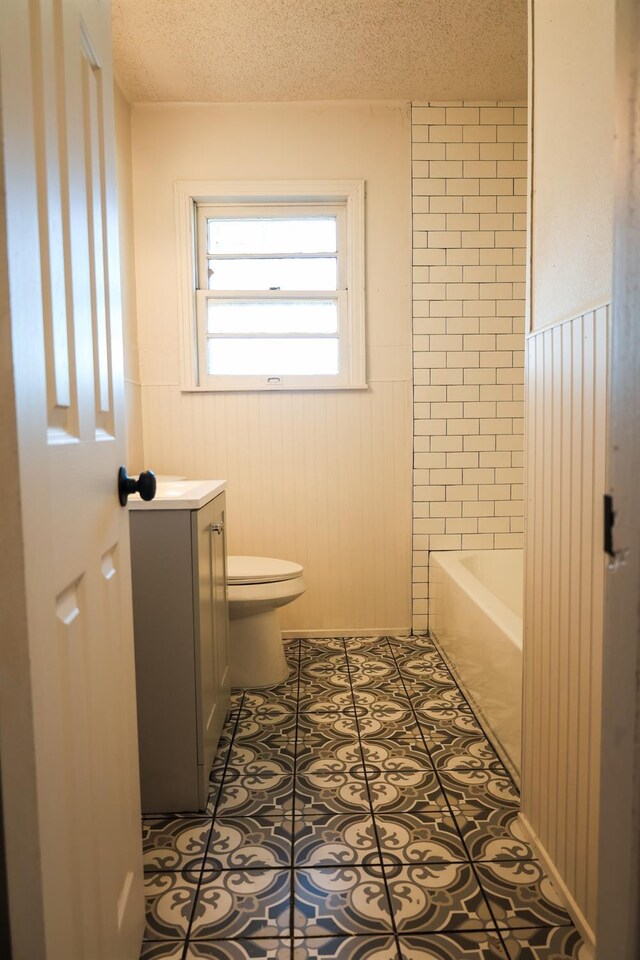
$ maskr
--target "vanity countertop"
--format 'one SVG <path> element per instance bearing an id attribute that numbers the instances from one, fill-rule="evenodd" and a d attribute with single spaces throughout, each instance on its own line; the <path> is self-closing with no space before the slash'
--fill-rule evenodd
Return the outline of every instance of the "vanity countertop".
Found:
<path id="1" fill-rule="evenodd" d="M 176 480 L 174 481 L 158 481 L 156 495 L 152 501 L 143 501 L 138 494 L 131 495 L 128 502 L 131 509 L 138 510 L 168 510 L 183 509 L 198 510 L 227 488 L 227 480 Z"/>

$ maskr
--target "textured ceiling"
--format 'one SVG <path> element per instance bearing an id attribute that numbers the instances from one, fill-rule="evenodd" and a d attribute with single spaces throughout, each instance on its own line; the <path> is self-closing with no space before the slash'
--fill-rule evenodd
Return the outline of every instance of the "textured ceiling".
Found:
<path id="1" fill-rule="evenodd" d="M 115 74 L 130 101 L 280 101 L 362 99 L 466 100 L 520 100 L 526 95 L 527 29 L 527 0 L 112 0 Z"/>

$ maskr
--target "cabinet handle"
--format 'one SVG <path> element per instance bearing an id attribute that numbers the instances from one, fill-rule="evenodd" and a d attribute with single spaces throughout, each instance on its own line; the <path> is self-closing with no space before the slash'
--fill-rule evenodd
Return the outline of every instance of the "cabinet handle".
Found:
<path id="1" fill-rule="evenodd" d="M 223 533 L 224 527 L 223 521 L 219 523 L 214 523 L 210 525 L 210 532 L 219 534 Z"/>

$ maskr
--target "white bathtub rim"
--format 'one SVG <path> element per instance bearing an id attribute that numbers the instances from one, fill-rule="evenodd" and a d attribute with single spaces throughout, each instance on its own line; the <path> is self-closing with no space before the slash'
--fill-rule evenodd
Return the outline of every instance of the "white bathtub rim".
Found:
<path id="1" fill-rule="evenodd" d="M 497 625 L 514 645 L 521 651 L 523 644 L 523 620 L 515 614 L 465 566 L 460 561 L 465 558 L 476 555 L 482 551 L 453 551 L 433 551 L 430 555 L 430 563 L 435 561 L 459 585 L 464 592 L 471 596 L 479 609 Z"/>

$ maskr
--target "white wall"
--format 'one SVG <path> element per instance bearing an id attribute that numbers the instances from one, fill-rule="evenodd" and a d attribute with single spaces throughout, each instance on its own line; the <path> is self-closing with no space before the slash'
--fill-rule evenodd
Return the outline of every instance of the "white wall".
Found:
<path id="1" fill-rule="evenodd" d="M 137 297 L 145 459 L 157 472 L 228 478 L 229 546 L 232 553 L 264 554 L 293 559 L 305 564 L 308 592 L 282 613 L 283 626 L 288 630 L 339 632 L 403 629 L 410 627 L 411 499 L 411 296 L 410 125 L 408 105 L 395 103 L 302 103 L 243 105 L 135 105 L 132 114 Z M 369 391 L 195 395 L 180 392 L 173 183 L 178 179 L 366 179 L 367 360 Z"/>
<path id="2" fill-rule="evenodd" d="M 598 823 L 604 576 L 602 540 L 602 499 L 606 483 L 609 324 L 611 295 L 613 146 L 614 0 L 533 0 L 533 167 L 531 303 L 532 331 L 527 338 L 525 548 L 525 666 L 522 795 L 523 812 L 587 939 L 593 943 L 596 924 Z"/>
<path id="3" fill-rule="evenodd" d="M 533 151 L 532 242 L 533 275 L 532 296 L 532 329 L 537 329 L 555 322 L 582 314 L 611 300 L 612 226 L 613 197 L 612 152 L 614 122 L 613 101 L 613 0 L 533 0 L 535 66 L 533 96 L 535 116 L 532 144 Z"/>

